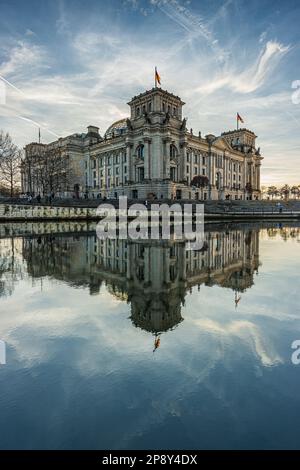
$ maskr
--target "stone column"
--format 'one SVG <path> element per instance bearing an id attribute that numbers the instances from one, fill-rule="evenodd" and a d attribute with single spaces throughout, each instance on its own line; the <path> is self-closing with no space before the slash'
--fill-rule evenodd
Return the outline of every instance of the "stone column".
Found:
<path id="1" fill-rule="evenodd" d="M 133 181 L 134 180 L 133 173 L 134 169 L 133 166 L 132 149 L 133 145 L 132 143 L 127 141 L 125 145 L 126 147 L 126 163 L 128 171 L 127 172 L 129 181 Z"/>
<path id="2" fill-rule="evenodd" d="M 244 158 L 243 171 L 243 189 L 245 190 L 247 182 L 247 163 L 246 158 Z"/>
<path id="3" fill-rule="evenodd" d="M 163 157 L 164 161 L 163 174 L 163 178 L 170 178 L 170 150 L 171 138 L 169 137 L 167 137 L 163 139 Z"/>
<path id="4" fill-rule="evenodd" d="M 145 150 L 144 157 L 144 179 L 146 180 L 151 179 L 151 171 L 150 152 L 150 147 L 151 139 L 148 137 L 144 137 L 143 141 L 144 141 Z"/>
<path id="5" fill-rule="evenodd" d="M 124 166 L 123 151 L 121 151 L 120 154 L 120 183 L 122 186 L 123 188 L 124 184 Z"/>
<path id="6" fill-rule="evenodd" d="M 260 162 L 257 166 L 257 189 L 260 190 L 260 183 L 261 185 L 260 178 L 260 170 L 261 164 Z"/>
<path id="7" fill-rule="evenodd" d="M 253 187 L 253 163 L 251 162 L 249 166 L 249 171 L 250 169 L 249 174 L 250 172 L 249 177 L 249 182 L 252 187 Z"/>
<path id="8" fill-rule="evenodd" d="M 186 179 L 186 174 L 187 156 L 187 142 L 185 141 L 181 143 L 182 152 L 181 153 L 180 168 L 180 172 L 178 180 L 180 181 Z"/>
<path id="9" fill-rule="evenodd" d="M 212 192 L 215 188 L 215 158 L 210 148 L 209 155 L 209 182 L 211 190 L 210 193 L 210 199 L 212 199 Z"/>
<path id="10" fill-rule="evenodd" d="M 115 185 L 116 169 L 115 162 L 116 154 L 114 151 L 111 155 L 112 162 L 111 171 L 111 182 L 110 193 L 113 198 L 114 196 Z"/>

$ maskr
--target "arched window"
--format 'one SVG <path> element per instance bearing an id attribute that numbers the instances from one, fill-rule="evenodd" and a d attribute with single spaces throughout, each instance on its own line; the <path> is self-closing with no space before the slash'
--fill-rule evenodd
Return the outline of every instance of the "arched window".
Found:
<path id="1" fill-rule="evenodd" d="M 170 147 L 170 158 L 173 159 L 176 157 L 177 153 L 177 149 L 175 145 L 171 144 Z"/>
<path id="2" fill-rule="evenodd" d="M 142 144 L 138 146 L 137 149 L 137 157 L 141 159 L 144 159 L 144 145 Z"/>
<path id="3" fill-rule="evenodd" d="M 140 114 L 140 109 L 138 106 L 136 109 L 136 116 L 138 117 Z"/>
<path id="4" fill-rule="evenodd" d="M 148 112 L 151 112 L 151 102 L 149 102 L 148 105 Z"/>
<path id="5" fill-rule="evenodd" d="M 146 111 L 146 106 L 144 104 L 142 109 L 143 111 L 144 114 Z"/>

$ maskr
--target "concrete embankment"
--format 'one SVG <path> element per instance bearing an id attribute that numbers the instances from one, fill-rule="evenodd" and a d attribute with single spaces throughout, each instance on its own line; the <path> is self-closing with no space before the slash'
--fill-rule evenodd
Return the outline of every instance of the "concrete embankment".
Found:
<path id="1" fill-rule="evenodd" d="M 49 205 L 25 204 L 0 203 L 0 221 L 4 222 L 13 221 L 41 221 L 45 220 L 68 221 L 83 221 L 96 220 L 100 218 L 97 214 L 97 207 L 95 203 L 92 207 L 84 206 L 84 201 L 79 205 L 67 205 L 63 202 L 61 206 L 57 203 L 51 206 Z M 205 206 L 205 220 L 210 221 L 259 220 L 296 220 L 300 219 L 300 207 L 297 205 L 283 205 L 279 208 L 274 204 L 244 202 L 243 204 L 228 204 L 217 201 L 209 201 Z M 170 204 L 178 203 L 183 204 L 190 201 L 161 201 Z M 107 203 L 112 204 L 117 208 L 117 201 L 106 201 Z M 132 204 L 138 201 L 130 201 L 128 208 Z M 192 209 L 196 210 L 196 203 Z M 148 205 L 149 210 L 152 205 Z"/>
<path id="2" fill-rule="evenodd" d="M 84 207 L 64 207 L 54 206 L 32 205 L 0 204 L 0 221 L 14 221 L 41 220 L 82 220 L 97 219 L 96 208 Z"/>

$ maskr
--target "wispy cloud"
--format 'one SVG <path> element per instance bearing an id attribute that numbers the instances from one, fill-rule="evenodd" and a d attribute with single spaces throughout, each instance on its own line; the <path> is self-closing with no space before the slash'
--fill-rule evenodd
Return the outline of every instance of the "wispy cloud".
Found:
<path id="1" fill-rule="evenodd" d="M 278 64 L 282 57 L 290 50 L 290 46 L 286 46 L 275 41 L 268 41 L 267 43 L 260 52 L 256 61 L 241 72 L 234 71 L 233 69 L 222 72 L 219 76 L 203 85 L 199 86 L 196 91 L 204 93 L 212 93 L 217 90 L 224 87 L 230 88 L 239 93 L 252 93 L 264 85 L 266 80 Z"/>
<path id="2" fill-rule="evenodd" d="M 13 76 L 26 80 L 29 76 L 33 76 L 34 73 L 49 66 L 45 63 L 46 57 L 46 52 L 45 47 L 25 41 L 18 41 L 11 46 L 13 47 L 7 47 L 2 49 L 2 53 L 5 58 L 0 65 L 0 75 L 4 77 Z"/>
<path id="3" fill-rule="evenodd" d="M 7 34 L 0 47 L 0 75 L 6 84 L 7 102 L 5 107 L 0 108 L 0 127 L 9 130 L 20 146 L 36 138 L 36 123 L 49 130 L 43 137 L 46 141 L 53 140 L 53 135 L 65 135 L 75 132 L 83 132 L 88 124 L 98 125 L 103 134 L 112 121 L 128 115 L 127 101 L 135 94 L 153 86 L 153 67 L 158 65 L 163 87 L 181 96 L 187 104 L 184 112 L 192 129 L 217 134 L 233 126 L 236 110 L 242 112 L 248 126 L 257 133 L 266 159 L 276 160 L 283 152 L 290 155 L 287 167 L 296 163 L 295 137 L 299 131 L 300 106 L 293 106 L 290 97 L 291 81 L 300 78 L 294 75 L 289 82 L 285 72 L 292 66 L 288 58 L 295 54 L 294 44 L 284 38 L 278 39 L 265 21 L 250 38 L 241 39 L 245 29 L 239 26 L 247 16 L 234 0 L 227 0 L 214 10 L 210 4 L 176 0 L 120 1 L 112 16 L 101 2 L 87 9 L 75 7 L 70 10 L 68 2 L 60 0 L 54 9 L 55 15 L 45 26 L 47 39 L 43 38 L 35 23 L 22 26 L 23 37 Z M 269 151 L 271 142 L 277 147 Z M 290 179 L 297 177 L 291 170 Z M 240 15 L 238 19 L 234 16 L 237 10 Z M 228 29 L 232 34 L 224 36 Z"/>

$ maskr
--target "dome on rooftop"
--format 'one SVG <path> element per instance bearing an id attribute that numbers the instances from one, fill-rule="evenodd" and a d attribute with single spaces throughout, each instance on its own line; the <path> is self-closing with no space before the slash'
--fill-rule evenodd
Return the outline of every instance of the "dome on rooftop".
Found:
<path id="1" fill-rule="evenodd" d="M 113 135 L 116 136 L 122 135 L 127 129 L 127 118 L 125 118 L 115 122 L 106 130 L 105 135 L 106 138 L 111 138 Z"/>

